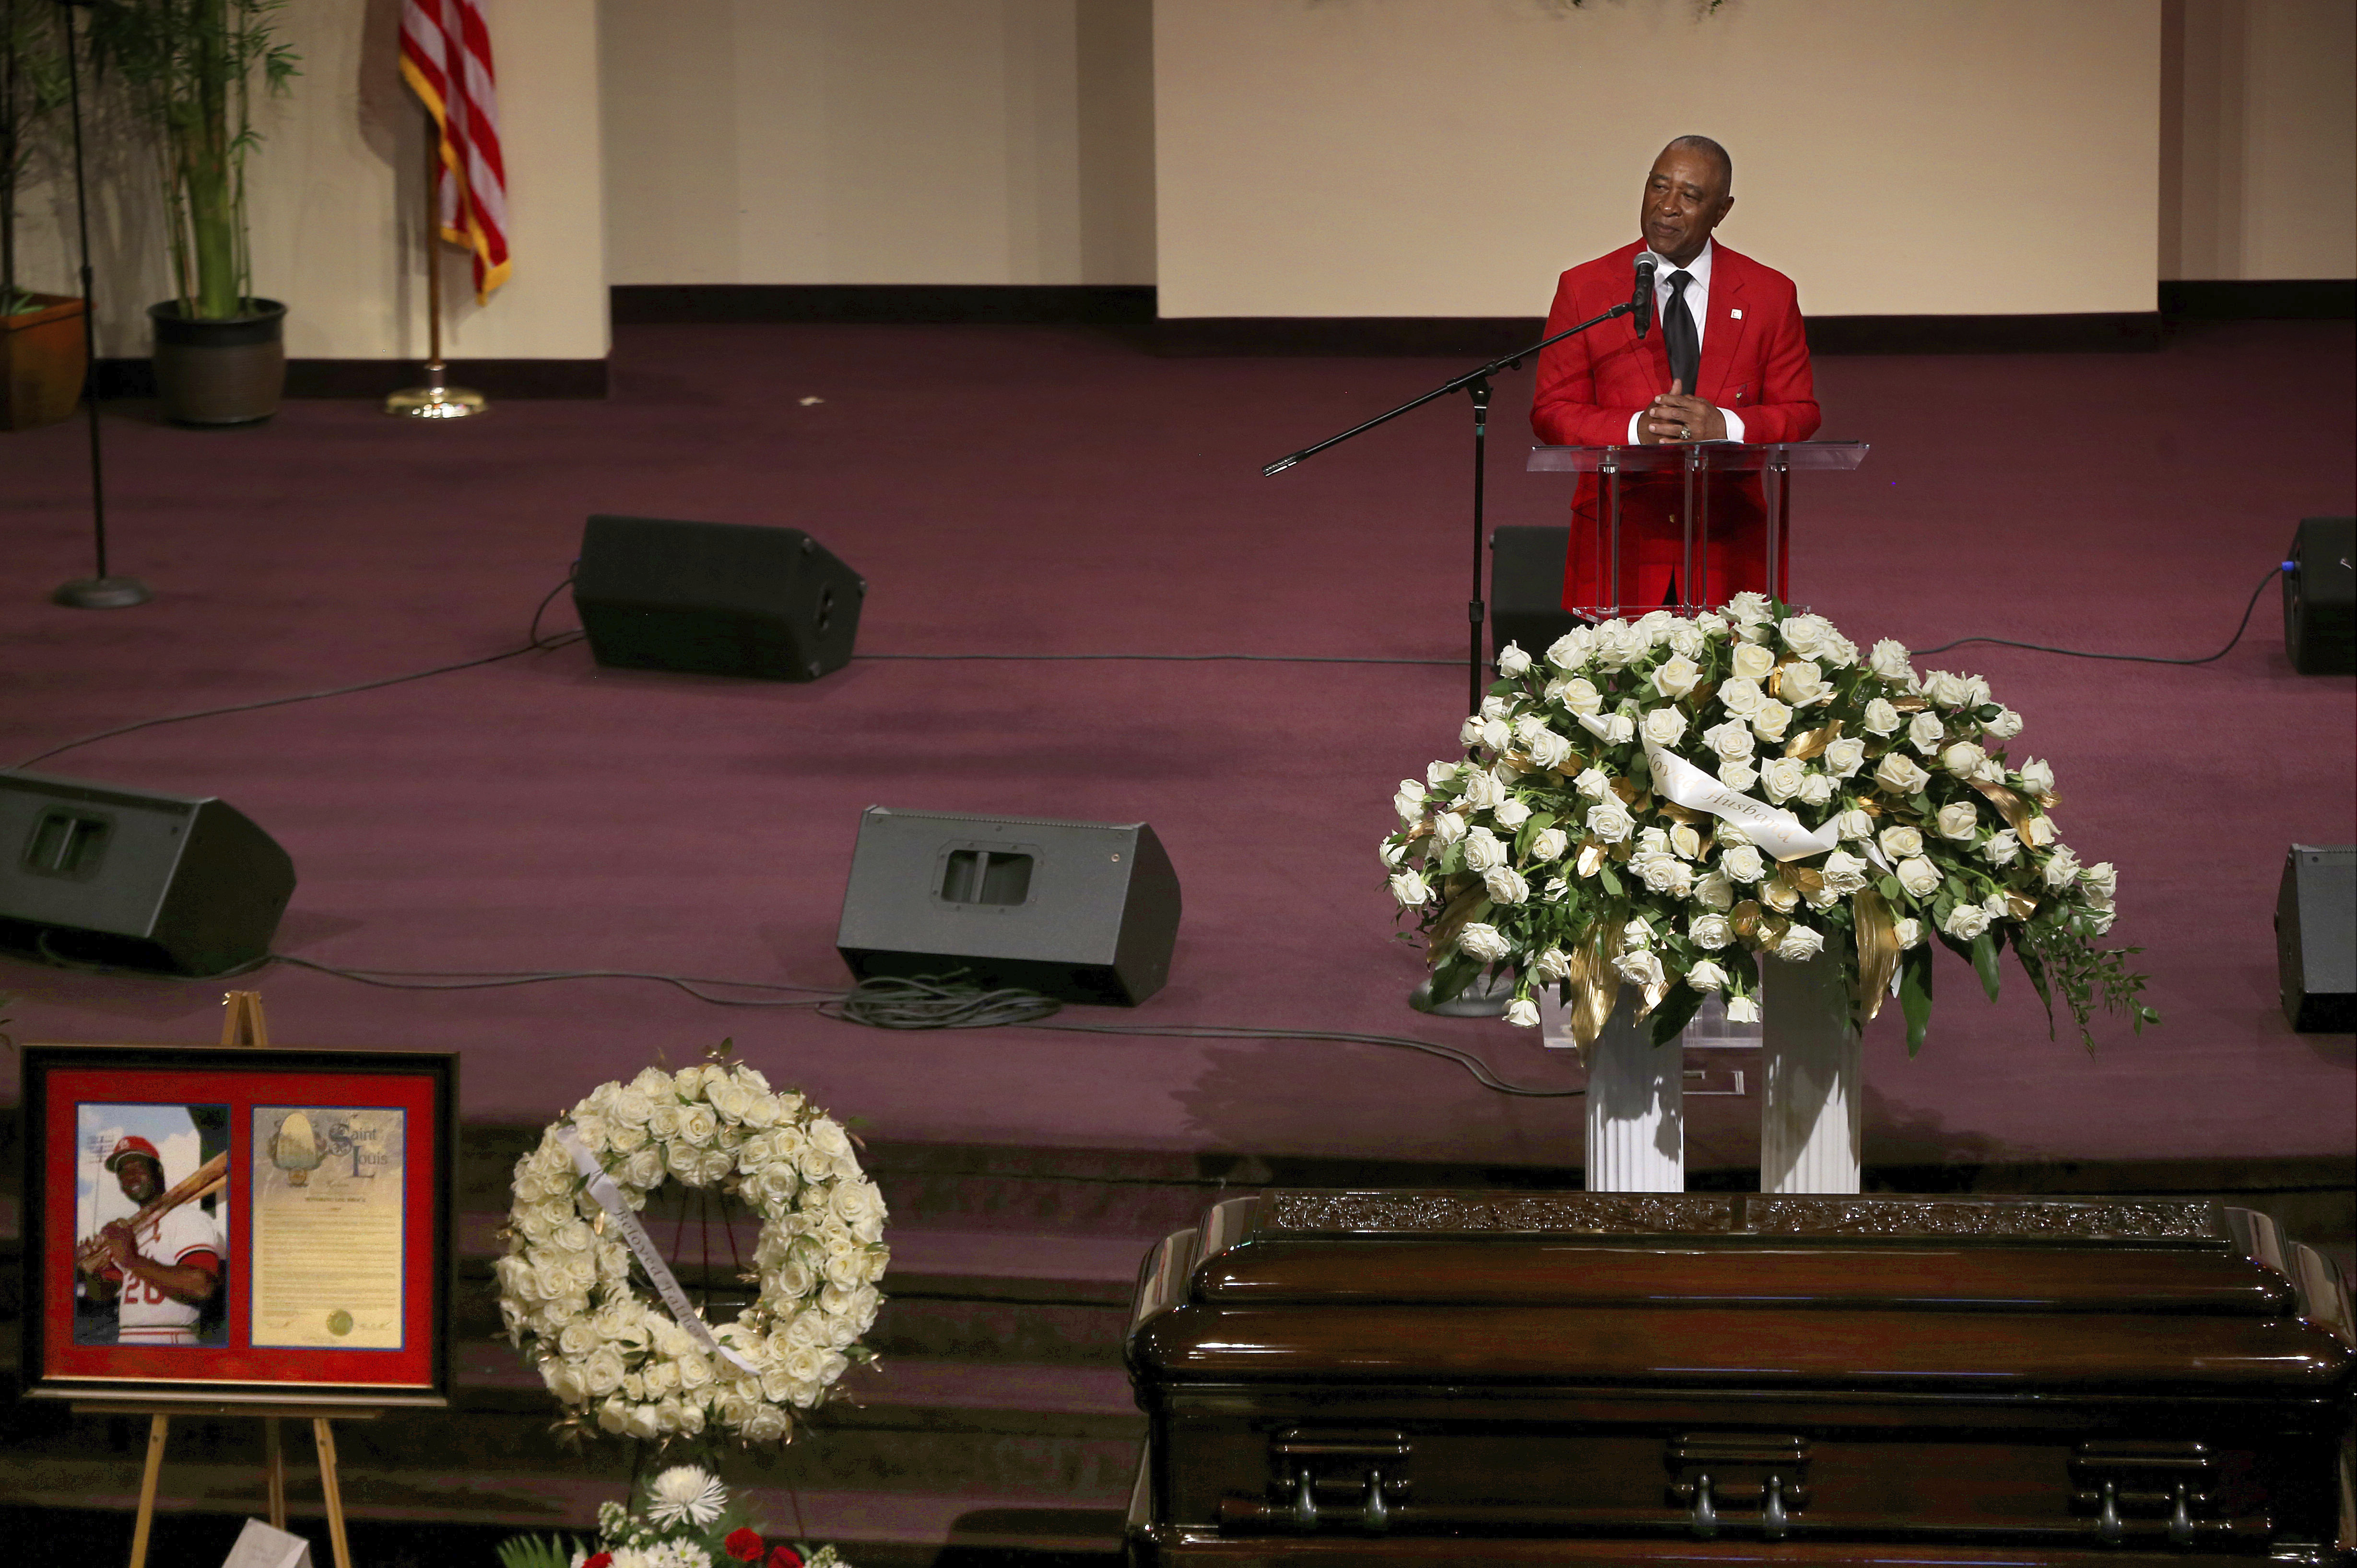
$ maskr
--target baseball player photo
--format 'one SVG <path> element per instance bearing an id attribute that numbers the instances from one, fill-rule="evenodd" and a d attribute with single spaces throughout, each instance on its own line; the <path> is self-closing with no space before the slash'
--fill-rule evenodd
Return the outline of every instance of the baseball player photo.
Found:
<path id="1" fill-rule="evenodd" d="M 222 1283 L 229 1254 L 222 1230 L 227 1215 L 227 1108 L 218 1106 L 83 1104 L 78 1107 L 76 1294 L 76 1342 L 154 1347 L 218 1345 L 225 1338 Z"/>

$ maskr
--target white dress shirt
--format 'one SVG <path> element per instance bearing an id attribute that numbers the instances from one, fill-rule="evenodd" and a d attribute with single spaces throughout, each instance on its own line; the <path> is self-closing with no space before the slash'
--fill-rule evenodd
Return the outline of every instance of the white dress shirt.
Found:
<path id="1" fill-rule="evenodd" d="M 1707 239 L 1702 252 L 1682 269 L 1691 275 L 1684 290 L 1684 300 L 1695 324 L 1697 348 L 1706 342 L 1710 315 L 1707 306 L 1716 242 Z M 1640 253 L 1640 261 L 1650 255 L 1656 262 L 1654 330 L 1661 331 L 1661 323 L 1674 292 L 1669 275 L 1681 268 L 1657 253 L 1649 251 Z M 1729 409 L 1721 409 L 1728 439 L 1739 442 L 1745 437 L 1741 415 Z M 1629 444 L 1639 444 L 1642 410 L 1631 416 L 1628 435 Z M 1685 388 L 1686 395 L 1698 395 L 1695 388 Z"/>

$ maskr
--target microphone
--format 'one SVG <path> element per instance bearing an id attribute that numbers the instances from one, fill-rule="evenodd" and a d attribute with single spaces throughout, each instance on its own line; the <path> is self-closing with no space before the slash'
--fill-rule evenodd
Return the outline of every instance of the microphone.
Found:
<path id="1" fill-rule="evenodd" d="M 1640 341 L 1646 337 L 1652 323 L 1654 300 L 1654 277 L 1656 263 L 1653 256 L 1648 252 L 1640 254 L 1635 263 L 1635 285 L 1631 304 L 1635 317 L 1635 333 Z"/>

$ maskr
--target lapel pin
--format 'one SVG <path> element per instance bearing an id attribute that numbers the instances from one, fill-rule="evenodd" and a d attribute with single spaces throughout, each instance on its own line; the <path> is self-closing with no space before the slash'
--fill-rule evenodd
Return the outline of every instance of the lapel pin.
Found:
<path id="1" fill-rule="evenodd" d="M 1740 308 L 1731 308 L 1729 314 L 1732 318 L 1740 319 L 1744 314 Z"/>

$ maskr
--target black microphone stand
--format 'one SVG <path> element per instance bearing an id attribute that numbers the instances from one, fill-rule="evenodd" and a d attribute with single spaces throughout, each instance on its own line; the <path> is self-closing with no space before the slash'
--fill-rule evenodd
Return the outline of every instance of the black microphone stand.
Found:
<path id="1" fill-rule="evenodd" d="M 88 223 L 81 109 L 79 92 L 79 63 L 73 18 L 76 0 L 59 0 L 66 41 L 79 233 L 86 362 L 84 402 L 87 409 L 95 548 L 95 575 L 68 581 L 53 592 L 53 602 L 70 607 L 93 608 L 131 607 L 149 601 L 153 596 L 146 585 L 135 577 L 110 575 L 108 569 L 99 407 L 99 365 L 95 337 L 95 299 Z"/>
<path id="2" fill-rule="evenodd" d="M 1559 341 L 1583 332 L 1610 319 L 1633 313 L 1637 306 L 1635 300 L 1614 306 L 1593 318 L 1479 367 L 1393 409 L 1266 466 L 1263 474 L 1270 478 L 1324 450 L 1434 401 L 1461 390 L 1469 393 L 1474 419 L 1471 585 L 1467 609 L 1469 625 L 1469 714 L 1480 711 L 1483 683 L 1482 632 L 1487 611 L 1482 595 L 1484 478 L 1487 415 L 1492 393 L 1491 377 L 1519 366 L 1523 360 Z"/>

